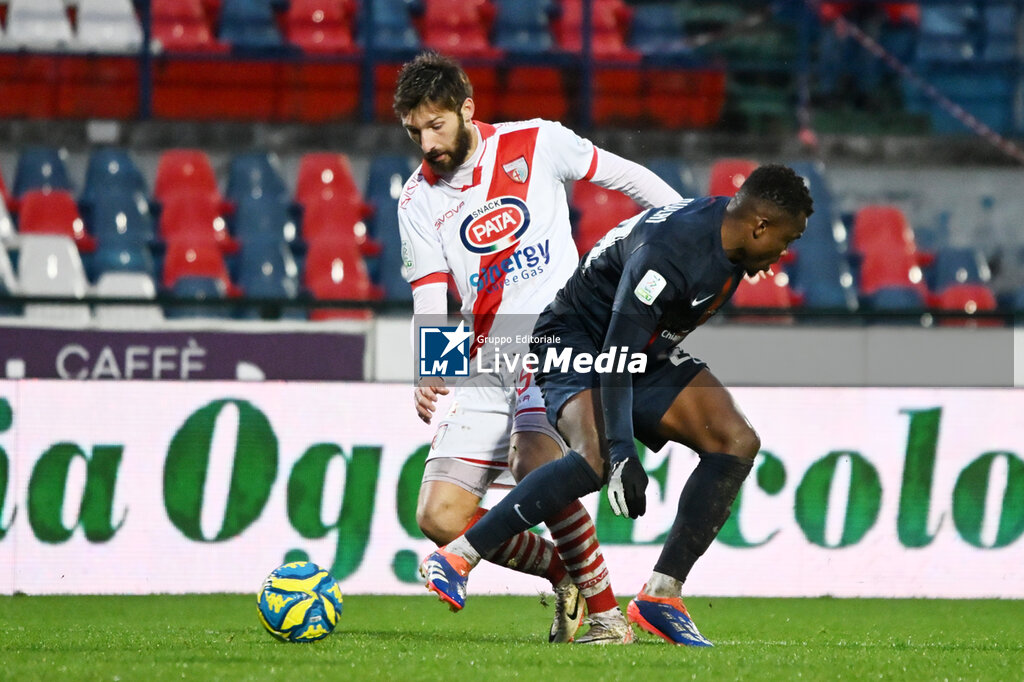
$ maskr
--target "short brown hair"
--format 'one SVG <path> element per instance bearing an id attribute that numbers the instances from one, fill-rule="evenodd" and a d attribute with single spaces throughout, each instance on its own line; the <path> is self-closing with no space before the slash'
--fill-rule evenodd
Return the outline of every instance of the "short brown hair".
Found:
<path id="1" fill-rule="evenodd" d="M 466 73 L 454 59 L 442 55 L 434 51 L 425 51 L 403 65 L 399 75 L 395 92 L 393 107 L 397 116 L 401 118 L 423 103 L 430 103 L 446 110 L 458 112 L 464 101 L 473 95 L 472 85 Z"/>

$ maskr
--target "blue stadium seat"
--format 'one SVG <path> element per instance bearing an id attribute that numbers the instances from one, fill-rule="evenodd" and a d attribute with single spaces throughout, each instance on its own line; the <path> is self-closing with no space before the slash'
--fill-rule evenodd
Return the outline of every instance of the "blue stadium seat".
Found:
<path id="1" fill-rule="evenodd" d="M 231 45 L 234 50 L 247 52 L 252 51 L 283 51 L 288 47 L 283 40 L 271 6 L 266 0 L 224 0 L 221 8 L 219 36 L 220 40 Z"/>
<path id="2" fill-rule="evenodd" d="M 956 2 L 947 4 L 923 3 L 921 9 L 921 21 L 917 46 L 917 61 L 922 62 L 966 62 L 974 59 L 977 49 L 978 27 L 979 16 L 973 3 Z"/>
<path id="3" fill-rule="evenodd" d="M 983 5 L 983 23 L 984 29 L 980 54 L 981 59 L 988 62 L 1000 62 L 1013 60 L 1017 58 L 1016 33 L 1016 28 L 1024 17 L 1014 2 L 1000 2 L 991 0 Z"/>
<path id="4" fill-rule="evenodd" d="M 874 311 L 886 314 L 877 320 L 886 324 L 897 324 L 920 325 L 919 315 L 923 314 L 927 308 L 927 302 L 919 288 L 894 286 L 881 288 L 865 300 L 866 307 Z M 892 315 L 902 315 L 897 317 Z"/>
<path id="5" fill-rule="evenodd" d="M 95 150 L 90 154 L 87 166 L 84 187 L 79 199 L 80 207 L 87 211 L 97 200 L 100 195 L 112 192 L 128 194 L 139 194 L 144 198 L 149 195 L 148 186 L 144 176 L 129 154 L 127 150 L 113 147 L 106 147 Z"/>
<path id="6" fill-rule="evenodd" d="M 407 53 L 419 50 L 421 46 L 420 38 L 412 22 L 411 14 L 422 14 L 423 10 L 422 4 L 416 0 L 368 0 L 372 5 L 372 26 L 364 21 L 360 22 L 364 43 L 366 38 L 365 33 L 368 30 L 372 31 L 372 41 L 376 49 L 384 49 L 400 53 Z"/>
<path id="7" fill-rule="evenodd" d="M 290 199 L 290 192 L 282 176 L 277 157 L 271 153 L 254 151 L 235 155 L 230 161 L 227 181 L 226 196 L 237 203 L 246 197 L 272 197 L 287 203 Z"/>
<path id="8" fill-rule="evenodd" d="M 233 279 L 249 296 L 248 284 L 267 278 L 290 280 L 297 285 L 299 272 L 294 257 L 287 244 L 282 242 L 260 241 L 251 241 L 243 245 L 233 264 Z"/>
<path id="9" fill-rule="evenodd" d="M 149 210 L 148 202 L 138 193 L 105 190 L 94 195 L 86 217 L 86 222 L 91 232 L 101 245 L 123 242 L 145 244 L 151 244 L 157 241 L 153 217 Z"/>
<path id="10" fill-rule="evenodd" d="M 263 241 L 293 243 L 297 242 L 298 234 L 296 222 L 290 211 L 289 205 L 274 196 L 247 196 L 238 200 L 235 213 L 232 219 L 234 237 L 243 244 L 252 241 Z"/>
<path id="11" fill-rule="evenodd" d="M 987 284 L 991 278 L 988 266 L 980 250 L 968 247 L 944 247 L 936 251 L 934 262 L 926 271 L 926 277 L 930 290 L 937 293 L 952 285 L 961 284 Z"/>
<path id="12" fill-rule="evenodd" d="M 156 267 L 150 248 L 142 243 L 123 242 L 111 244 L 101 244 L 87 261 L 90 279 L 95 282 L 105 273 L 114 272 L 141 272 L 156 280 Z"/>
<path id="13" fill-rule="evenodd" d="M 164 315 L 169 319 L 196 318 L 213 318 L 222 319 L 232 317 L 231 306 L 203 305 L 188 305 L 189 301 L 201 302 L 206 301 L 227 300 L 227 291 L 223 281 L 213 277 L 185 276 L 178 279 L 171 288 L 171 296 L 184 303 L 167 304 Z"/>
<path id="14" fill-rule="evenodd" d="M 689 198 L 701 196 L 703 192 L 698 189 L 696 181 L 691 170 L 683 165 L 678 158 L 670 157 L 660 157 L 650 159 L 644 164 L 682 196 Z"/>
<path id="15" fill-rule="evenodd" d="M 70 180 L 63 158 L 62 152 L 56 148 L 45 146 L 31 146 L 23 150 L 18 157 L 12 190 L 15 197 L 21 197 L 25 192 L 35 189 L 61 189 L 74 192 L 74 188 Z"/>
<path id="16" fill-rule="evenodd" d="M 690 50 L 685 43 L 685 16 L 678 2 L 653 2 L 634 5 L 629 45 L 647 56 L 675 56 L 689 54 Z"/>
<path id="17" fill-rule="evenodd" d="M 374 214 L 366 221 L 368 234 L 382 245 L 381 255 L 367 263 L 371 280 L 383 288 L 386 300 L 412 301 L 411 288 L 401 275 L 402 257 L 397 215 L 398 201 L 405 181 L 413 171 L 409 157 L 400 155 L 379 156 L 371 161 L 368 177 L 366 196 L 375 206 Z"/>
<path id="18" fill-rule="evenodd" d="M 804 243 L 802 238 L 795 246 L 796 258 L 784 268 L 790 276 L 792 286 L 804 296 L 804 307 L 814 309 L 838 309 L 857 310 L 858 304 L 854 281 L 846 256 L 838 251 L 834 243 L 826 241 Z"/>
<path id="19" fill-rule="evenodd" d="M 550 52 L 554 46 L 550 23 L 552 17 L 559 9 L 552 0 L 496 0 L 497 13 L 494 25 L 492 42 L 494 46 L 512 53 L 543 53 Z"/>

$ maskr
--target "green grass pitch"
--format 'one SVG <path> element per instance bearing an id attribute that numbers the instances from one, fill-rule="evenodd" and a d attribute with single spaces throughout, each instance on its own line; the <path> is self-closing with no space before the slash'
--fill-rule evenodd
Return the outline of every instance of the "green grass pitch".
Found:
<path id="1" fill-rule="evenodd" d="M 344 612 L 334 633 L 318 643 L 289 645 L 275 641 L 258 624 L 254 595 L 104 597 L 0 597 L 0 679 L 25 680 L 416 680 L 528 680 L 532 682 L 766 679 L 1024 680 L 1024 601 L 687 598 L 688 606 L 701 631 L 717 644 L 712 650 L 673 647 L 643 632 L 635 645 L 599 648 L 545 643 L 551 608 L 530 597 L 473 596 L 462 613 L 453 614 L 427 594 L 414 597 L 352 595 L 346 598 Z"/>

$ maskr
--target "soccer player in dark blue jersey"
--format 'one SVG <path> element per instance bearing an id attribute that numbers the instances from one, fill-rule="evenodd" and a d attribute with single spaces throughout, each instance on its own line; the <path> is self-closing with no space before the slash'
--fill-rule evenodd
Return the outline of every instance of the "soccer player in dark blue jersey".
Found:
<path id="1" fill-rule="evenodd" d="M 655 451 L 671 440 L 693 449 L 701 459 L 681 492 L 676 516 L 651 577 L 627 610 L 630 621 L 674 644 L 710 646 L 710 642 L 699 633 L 681 600 L 682 583 L 722 526 L 760 448 L 759 437 L 727 391 L 702 362 L 683 351 L 682 340 L 730 298 L 743 276 L 767 271 L 803 233 L 814 206 L 803 180 L 786 166 L 768 165 L 753 171 L 734 197 L 706 197 L 651 209 L 613 228 L 584 258 L 576 272 L 538 319 L 532 349 L 549 416 L 571 449 L 567 455 L 532 472 L 469 531 L 426 559 L 420 569 L 430 585 L 463 603 L 468 573 L 481 557 L 513 535 L 537 525 L 574 500 L 606 486 L 613 512 L 635 518 L 645 514 L 648 477 L 635 450 L 634 437 Z M 575 362 L 582 354 L 605 362 Z"/>

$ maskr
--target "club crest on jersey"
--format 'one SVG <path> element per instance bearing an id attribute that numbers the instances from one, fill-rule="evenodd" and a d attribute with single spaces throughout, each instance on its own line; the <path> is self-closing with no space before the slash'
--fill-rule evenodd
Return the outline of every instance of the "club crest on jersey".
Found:
<path id="1" fill-rule="evenodd" d="M 482 254 L 495 252 L 512 246 L 518 242 L 526 231 L 530 223 L 530 216 L 525 202 L 515 197 L 505 196 L 490 200 L 469 214 L 461 224 L 460 233 L 463 244 L 470 252 Z"/>
<path id="2" fill-rule="evenodd" d="M 503 164 L 502 167 L 505 172 L 512 181 L 522 184 L 527 182 L 529 175 L 529 166 L 524 156 L 521 156 L 508 163 Z"/>

